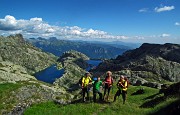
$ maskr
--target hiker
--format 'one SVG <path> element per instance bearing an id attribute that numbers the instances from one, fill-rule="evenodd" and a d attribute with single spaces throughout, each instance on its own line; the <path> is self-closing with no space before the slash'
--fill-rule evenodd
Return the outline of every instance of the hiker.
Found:
<path id="1" fill-rule="evenodd" d="M 102 85 L 102 80 L 101 82 L 100 77 L 96 78 L 95 77 L 93 83 L 92 81 L 93 87 L 93 101 L 96 102 L 96 95 L 98 92 L 99 96 L 99 101 L 102 101 L 102 94 L 100 90 L 100 88 Z"/>
<path id="2" fill-rule="evenodd" d="M 90 74 L 91 73 L 87 72 L 85 73 L 85 77 L 82 78 L 82 86 L 83 98 L 83 102 L 85 102 L 85 93 L 87 93 L 87 100 L 89 100 L 89 85 L 91 84 L 92 80 L 90 76 Z"/>
<path id="3" fill-rule="evenodd" d="M 122 75 L 121 75 L 119 80 L 118 81 L 117 85 L 118 89 L 118 90 L 115 95 L 114 98 L 114 103 L 116 100 L 117 95 L 119 98 L 120 94 L 122 94 L 123 102 L 124 105 L 125 103 L 126 97 L 128 85 L 128 81 L 127 78 L 126 78 Z"/>
<path id="4" fill-rule="evenodd" d="M 106 75 L 107 73 L 107 75 L 103 83 L 104 83 L 105 87 L 104 88 L 104 94 L 103 99 L 105 99 L 108 101 L 109 99 L 109 95 L 111 88 L 113 84 L 113 80 L 111 71 L 107 71 Z M 106 94 L 106 90 L 108 92 L 107 95 L 107 97 L 105 98 Z"/>

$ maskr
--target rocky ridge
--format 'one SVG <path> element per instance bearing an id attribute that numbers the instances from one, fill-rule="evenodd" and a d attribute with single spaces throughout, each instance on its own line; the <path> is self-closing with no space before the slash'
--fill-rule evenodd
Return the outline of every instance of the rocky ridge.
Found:
<path id="1" fill-rule="evenodd" d="M 7 37 L 0 36 L 0 61 L 8 61 L 13 63 L 17 65 L 20 65 L 26 69 L 29 74 L 32 74 L 46 68 L 47 67 L 55 63 L 57 58 L 53 54 L 42 52 L 40 49 L 33 46 L 29 43 L 26 42 L 21 34 L 18 34 L 14 36 L 11 35 Z"/>
<path id="2" fill-rule="evenodd" d="M 59 86 L 62 87 L 66 88 L 68 90 L 73 90 L 73 91 L 77 89 L 79 89 L 78 84 L 78 80 L 83 76 L 85 72 L 85 67 L 86 69 L 88 65 L 86 61 L 90 59 L 85 55 L 79 52 L 72 50 L 70 51 L 68 51 L 64 53 L 63 54 L 58 60 L 59 64 L 60 65 L 64 68 L 64 72 L 63 76 L 55 81 L 54 84 Z"/>
<path id="3" fill-rule="evenodd" d="M 180 81 L 180 75 L 179 77 L 180 71 L 180 65 L 179 61 L 180 49 L 180 45 L 178 44 L 166 44 L 162 45 L 158 44 L 149 44 L 145 43 L 140 47 L 134 50 L 131 50 L 126 52 L 119 56 L 115 59 L 110 60 L 106 60 L 101 64 L 94 70 L 92 70 L 95 74 L 100 75 L 106 71 L 111 70 L 109 71 L 113 71 L 115 77 L 119 76 L 119 74 L 124 74 L 128 76 L 130 80 L 133 85 L 144 85 L 154 87 L 159 87 L 160 89 L 161 84 L 168 82 L 176 82 Z"/>

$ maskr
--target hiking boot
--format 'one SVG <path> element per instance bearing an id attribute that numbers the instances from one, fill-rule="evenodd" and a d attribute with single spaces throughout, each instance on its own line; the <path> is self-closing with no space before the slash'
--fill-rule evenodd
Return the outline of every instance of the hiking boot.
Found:
<path id="1" fill-rule="evenodd" d="M 86 102 L 85 98 L 84 100 L 83 98 L 83 102 Z"/>

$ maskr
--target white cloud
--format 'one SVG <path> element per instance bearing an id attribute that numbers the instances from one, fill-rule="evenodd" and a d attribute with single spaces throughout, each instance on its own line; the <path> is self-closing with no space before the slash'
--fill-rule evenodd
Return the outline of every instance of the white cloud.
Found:
<path id="1" fill-rule="evenodd" d="M 164 34 L 160 35 L 160 37 L 170 37 L 170 34 L 162 33 Z"/>
<path id="2" fill-rule="evenodd" d="M 170 11 L 176 8 L 173 6 L 166 6 L 162 7 L 158 8 L 159 7 L 154 8 L 154 11 L 157 12 Z"/>
<path id="3" fill-rule="evenodd" d="M 180 23 L 178 22 L 175 23 L 176 26 L 180 26 Z"/>
<path id="4" fill-rule="evenodd" d="M 138 11 L 140 12 L 148 12 L 148 8 L 143 8 Z"/>
<path id="5" fill-rule="evenodd" d="M 96 38 L 115 39 L 128 39 L 128 37 L 126 36 L 113 35 L 108 33 L 104 31 L 99 30 L 95 30 L 91 28 L 89 29 L 84 29 L 77 26 L 71 26 L 73 27 L 65 26 L 63 27 L 59 26 L 49 25 L 48 23 L 44 22 L 42 18 L 38 18 L 36 17 L 29 20 L 19 19 L 20 20 L 15 19 L 15 17 L 8 15 L 3 19 L 0 19 L 0 30 L 6 33 L 7 34 L 15 34 L 19 32 L 20 33 L 27 37 L 27 36 L 32 37 L 37 37 L 41 36 L 46 37 L 52 37 L 52 36 L 64 38 L 86 38 L 92 38 L 96 39 Z"/>
<path id="6" fill-rule="evenodd" d="M 8 15 L 3 19 L 0 19 L 0 34 L 3 35 L 7 36 L 7 35 L 20 33 L 27 38 L 34 37 L 46 37 L 44 38 L 53 37 L 61 38 L 74 39 L 81 39 L 85 40 L 85 39 L 89 40 L 91 39 L 96 40 L 94 39 L 105 40 L 117 40 L 133 42 L 148 42 L 154 41 L 156 42 L 157 40 L 162 41 L 162 39 L 165 39 L 170 37 L 170 34 L 164 33 L 160 35 L 144 36 L 132 36 L 118 35 L 114 35 L 101 30 L 96 30 L 91 28 L 87 29 L 82 28 L 77 26 L 57 26 L 51 25 L 46 22 L 44 22 L 42 18 L 32 18 L 28 20 L 20 19 L 16 19 L 15 17 Z M 175 24 L 177 25 L 180 23 L 176 22 Z"/>
<path id="7" fill-rule="evenodd" d="M 38 17 L 34 18 L 31 18 L 30 21 L 35 22 L 42 22 L 42 18 L 36 18 Z"/>
<path id="8" fill-rule="evenodd" d="M 16 26 L 17 23 L 15 18 L 13 16 L 7 15 L 4 19 L 0 19 L 0 29 L 7 30 L 11 29 L 12 30 L 17 30 L 18 28 Z"/>

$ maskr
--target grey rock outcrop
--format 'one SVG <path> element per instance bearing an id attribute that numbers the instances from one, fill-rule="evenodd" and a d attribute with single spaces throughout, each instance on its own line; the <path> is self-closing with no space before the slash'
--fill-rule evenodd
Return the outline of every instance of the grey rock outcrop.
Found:
<path id="1" fill-rule="evenodd" d="M 140 47 L 136 49 L 128 51 L 117 57 L 116 59 L 106 60 L 102 63 L 94 70 L 92 72 L 96 74 L 101 73 L 103 73 L 109 70 L 114 72 L 115 74 L 117 71 L 121 71 L 118 75 L 123 74 L 122 70 L 126 73 L 123 73 L 128 76 L 129 76 L 133 85 L 137 84 L 144 85 L 152 87 L 156 87 L 160 88 L 162 83 L 168 81 L 172 82 L 176 82 L 180 81 L 180 57 L 180 45 L 178 44 L 162 44 L 164 45 L 156 44 L 149 44 L 145 43 Z M 125 72 L 127 70 L 129 71 L 129 73 Z"/>
<path id="2" fill-rule="evenodd" d="M 78 82 L 80 78 L 84 75 L 85 71 L 84 69 L 87 68 L 88 64 L 87 64 L 86 60 L 89 60 L 89 58 L 85 55 L 79 52 L 71 50 L 71 51 L 66 52 L 61 56 L 60 57 L 58 60 L 58 61 L 63 67 L 65 71 L 64 72 L 63 76 L 58 79 L 57 78 L 55 82 L 54 83 L 54 84 L 59 86 L 61 87 L 65 87 L 67 89 L 72 91 L 73 90 L 79 89 Z"/>
<path id="3" fill-rule="evenodd" d="M 57 58 L 53 54 L 42 52 L 40 49 L 33 46 L 29 43 L 26 42 L 21 34 L 16 34 L 18 35 L 5 37 L 0 36 L 0 60 L 3 61 L 9 61 L 17 65 L 21 65 L 22 67 L 26 68 L 28 73 L 31 74 L 32 74 L 46 68 L 47 67 L 55 63 Z"/>
<path id="4" fill-rule="evenodd" d="M 11 62 L 7 62 L 3 61 L 4 62 L 0 62 L 0 83 L 8 83 L 6 82 L 12 83 L 16 83 L 18 81 L 25 81 L 32 80 L 36 80 L 36 78 L 35 77 L 28 74 L 26 70 L 26 69 L 19 65 L 16 65 Z"/>

